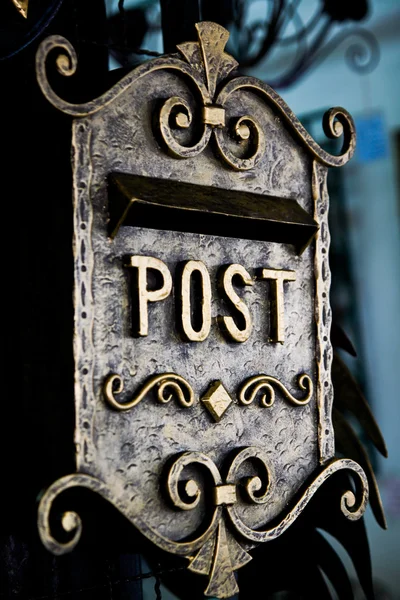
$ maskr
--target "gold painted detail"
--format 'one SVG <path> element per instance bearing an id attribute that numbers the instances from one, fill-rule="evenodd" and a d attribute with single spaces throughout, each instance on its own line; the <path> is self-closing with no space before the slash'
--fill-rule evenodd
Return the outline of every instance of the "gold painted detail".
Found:
<path id="1" fill-rule="evenodd" d="M 216 127 L 225 127 L 225 109 L 220 107 L 212 106 L 207 106 L 203 108 L 203 123 Z"/>
<path id="2" fill-rule="evenodd" d="M 189 119 L 188 115 L 182 112 L 178 112 L 175 118 L 176 125 L 180 128 L 185 129 L 189 127 L 191 122 Z"/>
<path id="3" fill-rule="evenodd" d="M 211 316 L 211 306 L 212 296 L 210 276 L 206 266 L 202 261 L 191 260 L 184 263 L 180 285 L 179 298 L 180 306 L 181 328 L 185 340 L 193 342 L 203 342 L 208 336 L 210 331 L 212 319 Z M 192 281 L 194 274 L 198 274 L 201 282 L 201 325 L 199 329 L 194 328 L 192 322 L 192 306 L 191 295 Z"/>
<path id="4" fill-rule="evenodd" d="M 174 134 L 173 122 L 176 128 L 187 129 L 193 123 L 192 108 L 184 98 L 173 96 L 164 102 L 159 115 L 159 126 L 162 138 L 170 154 L 178 158 L 189 158 L 200 154 L 207 146 L 213 136 L 222 159 L 235 170 L 248 170 L 255 167 L 265 152 L 265 135 L 259 123 L 250 114 L 229 119 L 229 127 L 233 129 L 228 133 L 223 113 L 232 95 L 241 90 L 255 94 L 262 99 L 282 118 L 311 154 L 323 165 L 339 167 L 347 163 L 354 153 L 356 137 L 354 123 L 349 113 L 341 107 L 332 108 L 324 116 L 323 124 L 325 133 L 330 138 L 343 138 L 342 150 L 338 156 L 332 155 L 321 148 L 309 134 L 280 96 L 268 85 L 253 77 L 236 77 L 223 84 L 229 73 L 238 66 L 236 60 L 224 51 L 229 35 L 223 27 L 211 22 L 197 23 L 198 42 L 190 42 L 178 45 L 178 50 L 181 56 L 171 55 L 154 59 L 139 66 L 128 74 L 109 90 L 95 100 L 82 104 L 72 104 L 59 97 L 52 88 L 46 75 L 46 59 L 55 48 L 62 52 L 55 61 L 60 75 L 71 76 L 77 71 L 77 58 L 75 50 L 65 38 L 55 35 L 47 37 L 39 46 L 36 57 L 36 70 L 38 82 L 45 97 L 58 109 L 75 117 L 85 117 L 103 109 L 142 78 L 158 70 L 166 70 L 176 72 L 187 79 L 196 92 L 203 110 L 200 137 L 191 145 L 182 145 Z M 237 138 L 238 154 L 232 151 L 229 137 Z"/>
<path id="5" fill-rule="evenodd" d="M 309 403 L 313 393 L 313 384 L 311 378 L 306 374 L 302 374 L 298 376 L 298 384 L 301 389 L 306 392 L 305 396 L 299 399 L 292 395 L 284 385 L 275 377 L 264 375 L 260 375 L 252 377 L 243 384 L 239 391 L 239 399 L 240 403 L 247 405 L 251 404 L 256 398 L 259 392 L 263 391 L 261 398 L 260 404 L 265 407 L 271 407 L 275 401 L 275 393 L 274 386 L 279 389 L 287 400 L 291 403 L 297 406 L 303 406 Z"/>
<path id="6" fill-rule="evenodd" d="M 168 268 L 163 261 L 153 257 L 133 255 L 129 257 L 129 261 L 125 266 L 135 268 L 135 272 L 137 280 L 138 302 L 137 301 L 138 313 L 135 319 L 138 325 L 137 330 L 137 336 L 148 336 L 148 303 L 163 300 L 169 296 L 172 288 L 172 280 L 170 272 Z M 152 290 L 148 290 L 148 270 L 158 271 L 156 272 L 162 277 L 162 285 L 158 289 Z"/>
<path id="7" fill-rule="evenodd" d="M 210 274 L 204 262 L 196 260 L 189 260 L 179 264 L 176 273 L 176 314 L 177 326 L 186 342 L 203 342 L 209 337 L 212 321 L 211 309 L 212 305 L 212 292 Z M 148 304 L 166 299 L 172 293 L 172 277 L 168 266 L 160 259 L 149 256 L 130 255 L 124 267 L 133 268 L 132 278 L 135 282 L 134 289 L 132 329 L 134 336 L 147 336 L 149 332 Z M 233 284 L 234 277 L 238 286 L 254 286 L 254 279 L 241 264 L 229 264 L 218 270 L 218 294 L 225 302 L 234 316 L 217 315 L 217 322 L 229 341 L 244 343 L 249 339 L 252 331 L 252 317 L 249 308 L 237 293 Z M 285 340 L 285 311 L 284 284 L 296 281 L 296 272 L 291 270 L 263 268 L 257 278 L 259 280 L 268 280 L 270 288 L 270 304 L 271 336 L 269 341 L 283 344 Z M 149 271 L 157 275 L 158 282 L 156 287 L 149 282 Z M 193 318 L 196 312 L 197 319 Z"/>
<path id="8" fill-rule="evenodd" d="M 234 572 L 251 560 L 251 556 L 236 539 L 236 535 L 250 542 L 262 542 L 272 540 L 283 534 L 302 512 L 318 489 L 331 475 L 340 470 L 350 471 L 357 484 L 354 491 L 348 490 L 342 494 L 340 502 L 341 511 L 350 520 L 358 520 L 365 511 L 368 498 L 368 484 L 364 472 L 358 464 L 348 459 L 334 460 L 321 471 L 303 492 L 300 498 L 282 517 L 279 523 L 272 527 L 253 530 L 243 522 L 237 508 L 239 497 L 234 498 L 233 488 L 243 484 L 247 502 L 254 504 L 263 504 L 268 500 L 270 492 L 276 481 L 263 450 L 256 447 L 249 447 L 240 451 L 230 464 L 225 482 L 215 464 L 207 455 L 197 452 L 186 452 L 175 458 L 167 473 L 167 493 L 177 510 L 196 510 L 202 493 L 200 485 L 193 480 L 183 481 L 186 467 L 195 466 L 208 472 L 213 482 L 214 494 L 212 513 L 208 526 L 200 536 L 188 542 L 171 540 L 154 530 L 141 515 L 132 512 L 130 504 L 117 494 L 114 488 L 94 477 L 81 473 L 72 474 L 58 480 L 45 492 L 40 501 L 38 515 L 38 526 L 40 538 L 47 549 L 58 556 L 74 549 L 81 537 L 82 525 L 79 515 L 69 510 L 63 514 L 61 524 L 65 531 L 73 536 L 68 541 L 60 542 L 52 536 L 50 522 L 50 514 L 54 500 L 67 490 L 76 487 L 83 487 L 98 493 L 112 504 L 132 523 L 140 526 L 144 534 L 165 550 L 189 558 L 189 570 L 208 576 L 209 582 L 204 594 L 220 598 L 228 598 L 238 591 Z M 241 481 L 239 473 L 248 459 L 257 466 L 258 476 Z M 230 529 L 225 526 L 226 521 L 230 522 Z M 216 495 L 222 502 L 215 502 Z M 187 496 L 194 499 L 188 502 Z"/>
<path id="9" fill-rule="evenodd" d="M 235 128 L 235 133 L 237 137 L 243 140 L 246 140 L 250 138 L 251 132 L 250 127 L 245 123 L 243 116 L 242 119 L 237 122 Z"/>
<path id="10" fill-rule="evenodd" d="M 253 279 L 243 266 L 239 264 L 230 264 L 221 270 L 218 285 L 221 294 L 225 299 L 240 315 L 244 321 L 244 328 L 238 328 L 234 318 L 225 316 L 218 316 L 217 319 L 223 331 L 225 331 L 232 340 L 239 343 L 245 342 L 250 336 L 252 329 L 252 320 L 250 311 L 246 304 L 237 294 L 233 285 L 233 278 L 235 277 L 240 280 L 243 285 L 252 286 L 254 283 Z"/>
<path id="11" fill-rule="evenodd" d="M 141 402 L 150 391 L 156 388 L 158 401 L 164 404 L 170 402 L 174 396 L 179 404 L 184 407 L 189 407 L 193 405 L 194 401 L 194 394 L 193 390 L 187 381 L 182 377 L 173 373 L 163 373 L 165 374 L 156 375 L 150 378 L 129 401 L 124 403 L 118 402 L 115 397 L 123 391 L 124 387 L 122 378 L 116 374 L 112 374 L 107 377 L 103 389 L 105 398 L 112 408 L 122 411 L 129 410 Z"/>
<path id="12" fill-rule="evenodd" d="M 28 14 L 28 10 L 29 0 L 12 0 L 13 3 L 17 9 L 20 14 L 26 19 L 27 19 Z"/>
<path id="13" fill-rule="evenodd" d="M 235 170 L 248 170 L 255 167 L 265 150 L 265 136 L 258 122 L 251 116 L 242 116 L 231 121 L 229 135 L 238 141 L 238 154 L 243 154 L 244 149 L 244 156 L 238 156 L 231 150 L 226 135 L 226 111 L 224 107 L 218 100 L 216 93 L 217 84 L 231 72 L 238 64 L 224 49 L 230 34 L 222 27 L 214 23 L 204 22 L 196 24 L 199 41 L 182 44 L 176 46 L 193 70 L 193 78 L 205 85 L 208 93 L 208 100 L 202 93 L 202 121 L 203 131 L 199 141 L 192 146 L 183 145 L 178 142 L 170 125 L 173 112 L 179 111 L 179 114 L 186 114 L 188 123 L 193 122 L 192 109 L 183 98 L 175 97 L 168 99 L 161 108 L 159 119 L 159 129 L 164 142 L 170 154 L 177 158 L 189 158 L 202 152 L 208 144 L 212 136 L 214 136 L 219 153 L 223 160 Z M 179 128 L 179 124 L 175 118 L 175 125 Z M 184 128 L 188 128 L 185 121 Z"/>
<path id="14" fill-rule="evenodd" d="M 104 397 L 111 407 L 120 411 L 127 411 L 139 404 L 151 391 L 155 391 L 158 402 L 165 404 L 175 398 L 180 406 L 186 408 L 193 406 L 195 399 L 195 394 L 190 384 L 180 375 L 173 373 L 164 373 L 150 377 L 136 392 L 130 400 L 123 402 L 117 401 L 116 396 L 123 392 L 124 386 L 122 378 L 117 374 L 110 374 L 106 379 L 103 386 Z M 309 403 L 313 393 L 313 384 L 311 378 L 306 374 L 299 374 L 298 383 L 300 389 L 307 393 L 302 399 L 294 397 L 280 380 L 272 376 L 264 375 L 258 375 L 250 378 L 240 386 L 238 394 L 239 402 L 243 405 L 249 405 L 255 400 L 259 392 L 263 391 L 260 403 L 262 407 L 271 407 L 275 401 L 275 388 L 279 389 L 283 396 L 292 404 L 296 406 L 303 406 Z M 202 403 L 217 423 L 222 417 L 233 402 L 232 398 L 220 380 L 210 385 L 207 391 L 201 398 Z"/>
<path id="15" fill-rule="evenodd" d="M 258 468 L 260 477 L 254 477 L 244 482 L 248 501 L 252 503 L 252 496 L 247 494 L 252 493 L 252 480 L 262 481 L 263 490 L 257 499 L 259 503 L 265 503 L 273 486 L 274 476 L 268 464 L 267 457 L 261 449 L 254 447 L 249 447 L 240 451 L 231 462 L 225 482 L 215 464 L 207 455 L 200 452 L 186 452 L 178 456 L 172 464 L 167 474 L 167 493 L 176 508 L 182 510 L 191 510 L 197 507 L 202 493 L 199 486 L 195 491 L 190 501 L 182 497 L 181 489 L 184 489 L 184 472 L 187 467 L 196 465 L 200 469 L 207 470 L 213 481 L 213 493 L 214 513 L 208 530 L 211 534 L 192 559 L 188 568 L 193 571 L 208 576 L 209 582 L 204 595 L 220 598 L 227 598 L 238 592 L 234 571 L 250 561 L 251 557 L 227 529 L 225 525 L 225 509 L 237 503 L 236 487 L 241 484 L 239 473 L 240 468 L 246 461 L 250 460 L 256 463 Z"/>
<path id="16" fill-rule="evenodd" d="M 232 399 L 220 381 L 217 381 L 211 385 L 207 392 L 202 396 L 201 401 L 213 417 L 215 421 L 219 422 L 221 418 L 232 403 Z"/>
<path id="17" fill-rule="evenodd" d="M 214 502 L 216 506 L 224 505 L 228 505 L 235 504 L 237 500 L 236 491 L 236 486 L 231 484 L 226 484 L 228 485 L 216 486 L 214 489 Z"/>
<path id="18" fill-rule="evenodd" d="M 271 323 L 272 341 L 284 343 L 285 322 L 284 321 L 284 293 L 283 282 L 289 282 L 296 281 L 296 271 L 275 269 L 262 269 L 259 278 L 271 281 L 273 303 L 275 306 L 275 311 L 272 311 L 273 318 Z"/>

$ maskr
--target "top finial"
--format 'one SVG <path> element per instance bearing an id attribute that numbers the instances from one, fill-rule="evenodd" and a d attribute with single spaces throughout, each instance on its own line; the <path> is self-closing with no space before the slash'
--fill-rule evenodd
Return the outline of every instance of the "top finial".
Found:
<path id="1" fill-rule="evenodd" d="M 206 21 L 195 24 L 198 34 L 199 42 L 189 42 L 178 45 L 177 48 L 185 58 L 199 73 L 206 84 L 211 98 L 214 97 L 218 82 L 223 79 L 234 69 L 238 66 L 237 61 L 224 50 L 229 37 L 229 32 L 223 27 L 215 23 Z"/>

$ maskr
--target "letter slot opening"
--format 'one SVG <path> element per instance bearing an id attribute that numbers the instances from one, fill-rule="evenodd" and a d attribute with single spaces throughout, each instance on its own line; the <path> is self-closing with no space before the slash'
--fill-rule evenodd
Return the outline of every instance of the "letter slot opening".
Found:
<path id="1" fill-rule="evenodd" d="M 109 233 L 113 239 L 121 226 L 144 227 L 155 229 L 178 231 L 291 244 L 295 246 L 297 252 L 301 253 L 312 241 L 318 229 L 318 225 L 310 215 L 293 199 L 275 197 L 244 191 L 230 190 L 169 180 L 164 180 L 133 175 L 115 173 L 109 176 L 109 212 L 110 216 Z"/>

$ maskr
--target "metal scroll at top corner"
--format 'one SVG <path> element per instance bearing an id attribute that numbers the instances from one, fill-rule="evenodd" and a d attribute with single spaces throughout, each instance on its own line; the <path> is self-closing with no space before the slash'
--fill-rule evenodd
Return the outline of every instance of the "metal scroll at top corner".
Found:
<path id="1" fill-rule="evenodd" d="M 40 44 L 36 57 L 36 69 L 38 82 L 44 95 L 53 106 L 74 117 L 87 117 L 100 111 L 111 103 L 126 90 L 148 74 L 161 70 L 174 71 L 189 79 L 196 89 L 201 105 L 201 124 L 202 132 L 199 140 L 192 146 L 181 145 L 174 135 L 171 126 L 172 118 L 177 129 L 187 129 L 194 122 L 191 108 L 183 98 L 174 96 L 164 102 L 159 115 L 159 125 L 161 134 L 170 154 L 177 158 L 189 158 L 200 154 L 207 146 L 211 138 L 214 137 L 220 156 L 234 170 L 245 171 L 255 167 L 265 150 L 265 135 L 256 119 L 250 115 L 244 115 L 227 124 L 225 119 L 227 102 L 236 91 L 245 90 L 258 95 L 282 117 L 293 133 L 318 162 L 326 166 L 339 167 L 347 163 L 354 153 L 356 137 L 353 119 L 345 109 L 338 107 L 330 109 L 324 116 L 323 125 L 325 133 L 329 138 L 343 138 L 343 145 L 340 154 L 335 156 L 322 149 L 309 134 L 281 97 L 267 84 L 253 77 L 240 76 L 224 81 L 237 66 L 237 61 L 223 50 L 230 35 L 222 26 L 211 22 L 197 23 L 198 41 L 178 45 L 179 54 L 168 55 L 145 62 L 126 75 L 112 88 L 96 99 L 82 104 L 72 104 L 59 97 L 51 87 L 46 75 L 46 61 L 50 51 L 60 50 L 56 62 L 59 73 L 64 76 L 72 76 L 76 71 L 78 62 L 76 53 L 69 41 L 58 35 L 50 36 Z M 224 131 L 227 127 L 232 137 L 239 141 L 248 140 L 252 142 L 249 154 L 240 158 L 233 154 L 224 136 Z"/>

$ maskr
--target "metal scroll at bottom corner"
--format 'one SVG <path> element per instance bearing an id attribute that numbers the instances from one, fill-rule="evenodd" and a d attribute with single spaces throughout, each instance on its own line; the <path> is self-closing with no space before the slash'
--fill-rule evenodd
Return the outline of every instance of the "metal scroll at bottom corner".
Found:
<path id="1" fill-rule="evenodd" d="M 249 447 L 242 450 L 232 462 L 225 482 L 210 457 L 198 452 L 187 452 L 178 456 L 170 468 L 167 486 L 170 497 L 178 510 L 188 510 L 188 505 L 194 509 L 201 492 L 194 480 L 186 482 L 186 492 L 190 492 L 193 501 L 189 504 L 180 497 L 182 471 L 188 464 L 199 463 L 208 468 L 214 480 L 214 486 L 221 493 L 214 493 L 214 512 L 209 526 L 198 539 L 188 542 L 176 542 L 159 536 L 152 529 L 143 530 L 143 521 L 131 519 L 127 506 L 113 494 L 112 490 L 102 481 L 89 475 L 78 473 L 66 476 L 53 483 L 41 497 L 38 512 L 38 527 L 40 538 L 47 549 L 55 555 L 61 555 L 73 550 L 79 541 L 82 530 L 81 519 L 77 513 L 68 511 L 63 514 L 61 524 L 65 531 L 72 534 L 71 540 L 61 543 L 52 536 L 50 522 L 50 514 L 54 500 L 63 492 L 74 487 L 87 488 L 97 493 L 110 502 L 149 538 L 160 547 L 172 553 L 184 556 L 190 560 L 189 571 L 208 576 L 208 584 L 204 594 L 218 598 L 228 598 L 239 591 L 234 573 L 251 560 L 251 556 L 244 548 L 249 542 L 257 544 L 275 539 L 284 533 L 302 512 L 313 496 L 329 477 L 340 470 L 349 470 L 357 480 L 357 497 L 351 489 L 342 494 L 340 504 L 342 513 L 350 520 L 359 519 L 365 511 L 368 499 L 368 483 L 364 472 L 358 464 L 349 459 L 334 459 L 321 470 L 278 524 L 268 529 L 253 530 L 242 521 L 236 508 L 237 500 L 234 488 L 240 483 L 236 480 L 241 463 L 255 456 L 264 459 L 261 449 Z M 246 483 L 248 501 L 262 504 L 268 501 L 268 486 L 261 498 L 255 493 L 261 489 L 260 477 L 252 477 Z"/>

